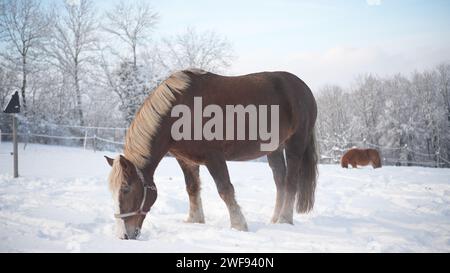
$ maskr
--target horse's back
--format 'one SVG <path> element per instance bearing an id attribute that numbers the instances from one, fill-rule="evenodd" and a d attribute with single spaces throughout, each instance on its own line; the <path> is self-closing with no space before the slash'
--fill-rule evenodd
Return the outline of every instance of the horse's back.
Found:
<path id="1" fill-rule="evenodd" d="M 254 93 L 260 96 L 269 95 L 276 96 L 289 94 L 291 92 L 297 96 L 301 96 L 310 99 L 313 97 L 310 89 L 302 80 L 295 75 L 291 73 L 283 71 L 276 71 L 272 72 L 261 72 L 236 76 L 224 76 L 208 72 L 200 74 L 196 74 L 194 78 L 200 79 L 202 84 L 209 86 L 214 86 L 215 93 L 223 91 L 241 93 L 239 92 Z"/>
<path id="2" fill-rule="evenodd" d="M 272 72 L 261 72 L 237 76 L 224 76 L 208 72 L 191 74 L 192 82 L 190 97 L 197 96 L 202 96 L 204 104 L 217 104 L 221 106 L 228 105 L 280 105 L 280 112 L 284 111 L 287 113 L 280 113 L 280 122 L 284 118 L 297 126 L 308 121 L 309 129 L 314 126 L 317 115 L 317 104 L 310 88 L 299 78 L 295 75 L 291 73 L 283 71 L 276 71 Z"/>

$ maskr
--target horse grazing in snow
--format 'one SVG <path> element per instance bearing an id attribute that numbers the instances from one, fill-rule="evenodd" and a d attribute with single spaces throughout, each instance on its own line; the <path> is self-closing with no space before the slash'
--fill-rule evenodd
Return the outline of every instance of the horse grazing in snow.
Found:
<path id="1" fill-rule="evenodd" d="M 232 228 L 244 231 L 248 229 L 246 221 L 236 200 L 234 188 L 230 181 L 226 160 L 240 161 L 255 159 L 267 154 L 268 162 L 273 172 L 276 188 L 276 202 L 272 222 L 293 224 L 294 204 L 298 213 L 307 213 L 313 208 L 317 171 L 317 159 L 314 129 L 317 113 L 317 106 L 312 93 L 306 84 L 295 75 L 285 72 L 265 72 L 233 77 L 222 76 L 196 69 L 175 72 L 157 87 L 144 101 L 127 131 L 124 148 L 124 154 L 114 158 L 106 158 L 112 168 L 109 178 L 109 184 L 115 203 L 118 234 L 121 239 L 135 239 L 139 234 L 144 219 L 157 198 L 157 190 L 154 180 L 154 172 L 163 157 L 169 152 L 176 158 L 184 174 L 189 201 L 189 211 L 187 222 L 201 223 L 205 221 L 200 191 L 199 165 L 205 165 L 213 178 L 220 196 L 228 208 Z M 175 139 L 172 131 L 174 123 L 178 122 L 171 114 L 177 105 L 183 105 L 190 109 L 194 108 L 199 96 L 203 103 L 223 110 L 232 105 L 260 107 L 270 105 L 277 105 L 279 110 L 277 122 L 278 127 L 277 146 L 269 151 L 261 149 L 261 144 L 266 142 L 260 138 L 248 138 L 250 130 L 259 124 L 245 115 L 246 139 L 219 138 L 211 139 Z M 239 121 L 234 120 L 230 123 L 227 116 L 223 123 L 238 131 Z M 196 119 L 194 114 L 192 119 L 205 126 L 210 119 L 203 117 Z M 194 124 L 187 132 L 197 132 Z M 270 120 L 273 116 L 269 110 L 266 117 Z"/>
<path id="2" fill-rule="evenodd" d="M 357 166 L 366 166 L 370 164 L 375 168 L 381 168 L 381 163 L 380 156 L 378 151 L 374 149 L 366 149 L 352 148 L 343 155 L 341 159 L 341 166 L 344 168 L 348 168 L 349 163 L 353 168 L 357 168 Z"/>

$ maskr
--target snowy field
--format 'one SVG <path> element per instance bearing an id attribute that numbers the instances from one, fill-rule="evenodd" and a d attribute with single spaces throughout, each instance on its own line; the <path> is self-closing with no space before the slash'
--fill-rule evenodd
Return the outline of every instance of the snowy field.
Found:
<path id="1" fill-rule="evenodd" d="M 230 230 L 227 210 L 217 193 L 213 182 L 205 168 L 200 169 L 203 186 L 202 196 L 207 224 L 190 224 L 182 222 L 187 217 L 188 201 L 182 174 L 175 160 L 170 158 L 164 159 L 157 170 L 155 180 L 158 187 L 159 197 L 144 224 L 141 237 L 136 241 L 121 241 L 114 236 L 113 204 L 106 181 L 109 169 L 102 155 L 114 156 L 110 153 L 86 151 L 80 149 L 38 145 L 28 145 L 25 152 L 20 144 L 20 179 L 12 179 L 11 143 L 1 143 L 0 148 L 0 252 L 330 252 L 450 252 L 450 169 L 439 169 L 412 167 L 385 167 L 375 170 L 368 168 L 348 170 L 332 165 L 321 165 L 315 208 L 311 215 L 294 215 L 295 226 L 269 223 L 274 204 L 275 188 L 270 169 L 266 163 L 248 162 L 244 163 L 230 162 L 229 168 L 238 199 L 249 224 L 249 233 Z"/>

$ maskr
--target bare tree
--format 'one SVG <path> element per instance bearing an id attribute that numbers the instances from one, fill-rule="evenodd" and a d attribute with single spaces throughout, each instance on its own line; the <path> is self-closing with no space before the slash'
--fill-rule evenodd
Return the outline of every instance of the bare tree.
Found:
<path id="1" fill-rule="evenodd" d="M 381 132 L 377 130 L 377 126 L 380 120 L 383 102 L 382 89 L 383 87 L 381 78 L 371 75 L 360 75 L 357 79 L 356 89 L 353 93 L 352 100 L 353 98 L 353 106 L 352 108 L 354 112 L 353 116 L 357 119 L 359 119 L 363 125 L 361 129 L 357 129 L 362 132 L 362 137 L 371 143 L 378 144 L 379 136 Z"/>
<path id="2" fill-rule="evenodd" d="M 21 94 L 24 113 L 26 114 L 27 110 L 26 89 L 27 91 L 27 78 L 30 71 L 29 63 L 35 56 L 36 51 L 40 48 L 42 40 L 47 36 L 49 23 L 39 1 L 35 0 L 0 0 L 0 31 L 2 40 L 10 50 L 2 52 L 4 58 L 14 62 L 20 68 L 22 76 L 21 90 Z"/>
<path id="3" fill-rule="evenodd" d="M 189 68 L 193 68 L 193 67 L 210 71 L 217 72 L 230 66 L 233 59 L 234 58 L 231 44 L 223 37 L 212 31 L 198 32 L 193 28 L 188 28 L 185 33 L 167 39 L 163 39 L 163 48 L 160 54 L 160 60 L 163 66 L 169 70 L 175 70 Z"/>
<path id="4" fill-rule="evenodd" d="M 0 65 L 0 107 L 4 107 L 6 104 L 8 100 L 9 95 L 16 89 L 15 83 L 16 79 L 16 74 L 11 71 L 6 70 L 2 67 Z"/>
<path id="5" fill-rule="evenodd" d="M 154 12 L 149 3 L 144 1 L 136 2 L 121 1 L 110 11 L 106 12 L 106 17 L 107 21 L 103 28 L 107 32 L 117 37 L 125 43 L 131 50 L 133 58 L 133 63 L 134 67 L 137 67 L 137 46 L 148 40 L 157 22 L 159 17 L 158 13 Z"/>
<path id="6" fill-rule="evenodd" d="M 95 10 L 91 0 L 82 0 L 75 2 L 66 2 L 64 5 L 64 13 L 56 21 L 54 25 L 53 42 L 49 52 L 53 59 L 57 68 L 63 73 L 69 74 L 72 80 L 75 97 L 75 106 L 79 124 L 84 126 L 84 121 L 82 103 L 82 89 L 81 85 L 83 76 L 85 76 L 86 68 L 92 61 L 92 53 L 96 48 L 96 31 L 98 28 L 95 15 Z"/>
<path id="7" fill-rule="evenodd" d="M 318 110 L 317 133 L 323 143 L 321 151 L 323 156 L 329 159 L 333 162 L 338 162 L 343 151 L 347 149 L 351 144 L 351 136 L 352 128 L 351 117 L 348 110 L 349 99 L 349 95 L 345 93 L 341 87 L 333 85 L 327 85 L 322 88 L 317 98 Z"/>
<path id="8" fill-rule="evenodd" d="M 444 64 L 440 64 L 437 68 L 437 70 L 439 81 L 439 88 L 445 105 L 447 110 L 447 119 L 450 123 L 450 64 L 446 63 L 442 63 Z"/>

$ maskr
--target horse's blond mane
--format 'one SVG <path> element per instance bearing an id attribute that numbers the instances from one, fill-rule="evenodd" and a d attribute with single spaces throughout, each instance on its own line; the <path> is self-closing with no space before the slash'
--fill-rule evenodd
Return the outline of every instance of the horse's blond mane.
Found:
<path id="1" fill-rule="evenodd" d="M 147 159 L 150 154 L 152 149 L 151 144 L 153 138 L 160 127 L 160 121 L 170 112 L 176 98 L 175 95 L 181 93 L 186 90 L 190 83 L 190 78 L 186 71 L 180 71 L 173 74 L 156 88 L 146 99 L 136 114 L 126 134 L 124 150 L 125 157 L 139 168 L 143 168 L 147 162 Z M 193 70 L 188 71 L 198 74 L 201 71 Z"/>

